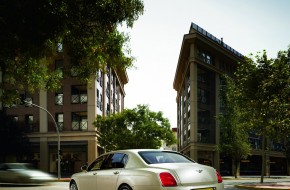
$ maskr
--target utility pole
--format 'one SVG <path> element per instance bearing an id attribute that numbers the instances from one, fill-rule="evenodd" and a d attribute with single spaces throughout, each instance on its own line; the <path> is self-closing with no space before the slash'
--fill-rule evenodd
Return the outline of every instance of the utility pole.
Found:
<path id="1" fill-rule="evenodd" d="M 34 104 L 31 102 L 26 101 L 24 98 L 24 95 L 23 97 L 22 95 L 21 100 L 23 103 L 37 107 L 42 110 L 43 110 L 48 113 L 51 117 L 55 125 L 56 131 L 57 131 L 58 145 L 57 151 L 58 157 L 58 164 L 57 162 L 58 166 L 58 179 L 62 178 L 61 177 L 61 171 L 60 156 L 61 152 L 60 145 L 60 138 L 59 129 L 57 124 L 54 118 L 50 112 L 46 109 L 38 105 Z"/>

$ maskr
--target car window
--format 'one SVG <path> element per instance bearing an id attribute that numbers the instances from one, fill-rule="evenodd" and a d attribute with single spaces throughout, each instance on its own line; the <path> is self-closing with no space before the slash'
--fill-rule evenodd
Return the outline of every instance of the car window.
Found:
<path id="1" fill-rule="evenodd" d="M 144 161 L 148 164 L 152 164 L 167 163 L 192 163 L 195 162 L 191 160 L 183 155 L 176 152 L 160 151 L 140 151 L 139 154 Z"/>
<path id="2" fill-rule="evenodd" d="M 123 168 L 125 165 L 127 161 L 128 157 L 126 154 L 120 153 L 113 153 L 115 154 L 110 154 L 103 163 L 101 167 L 101 169 L 106 169 L 119 168 Z"/>
<path id="3" fill-rule="evenodd" d="M 4 164 L 3 164 L 1 165 L 0 166 L 0 170 L 6 170 L 10 168 L 6 165 Z"/>
<path id="4" fill-rule="evenodd" d="M 101 167 L 103 163 L 107 156 L 108 155 L 106 155 L 98 157 L 92 164 L 91 163 L 87 170 L 88 171 L 92 171 L 101 169 Z"/>

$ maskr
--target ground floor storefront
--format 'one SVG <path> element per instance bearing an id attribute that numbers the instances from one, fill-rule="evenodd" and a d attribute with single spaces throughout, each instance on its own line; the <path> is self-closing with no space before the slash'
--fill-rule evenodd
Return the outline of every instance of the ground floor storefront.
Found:
<path id="1" fill-rule="evenodd" d="M 224 176 L 233 176 L 234 172 L 233 171 L 233 165 L 232 158 L 218 153 L 216 146 L 212 145 L 196 144 L 192 143 L 191 146 L 184 147 L 180 152 L 188 156 L 194 160 L 201 164 L 212 166 L 218 170 Z M 265 176 L 270 176 L 289 175 L 290 172 L 286 157 L 283 152 L 268 151 L 264 154 L 266 154 L 266 167 Z M 263 152 L 260 150 L 254 150 L 251 155 L 246 158 L 248 159 L 242 159 L 240 163 L 240 175 L 261 175 L 262 161 L 262 156 Z"/>
<path id="2" fill-rule="evenodd" d="M 76 172 L 79 172 L 81 167 L 82 166 L 91 162 L 95 160 L 99 155 L 104 153 L 104 149 L 97 145 L 96 133 L 93 130 L 92 132 L 72 133 L 65 133 L 61 134 L 60 139 L 60 147 L 61 151 L 60 158 L 60 162 L 61 176 L 68 176 Z M 58 173 L 58 139 L 55 134 L 49 133 L 44 134 L 35 134 L 29 136 L 30 142 L 29 147 L 29 151 L 20 156 L 8 156 L 5 162 L 21 162 L 30 163 L 36 168 L 49 173 L 56 174 Z"/>
<path id="3" fill-rule="evenodd" d="M 264 175 L 269 176 L 273 175 L 277 176 L 282 175 L 288 175 L 287 166 L 287 161 L 285 157 L 281 157 L 267 156 L 266 166 L 266 170 Z M 262 161 L 262 156 L 260 155 L 254 155 L 250 156 L 246 159 L 242 159 L 240 165 L 240 175 L 261 175 Z M 232 159 L 229 157 L 221 157 L 220 162 L 220 170 L 222 175 L 229 175 L 229 176 L 233 175 L 233 170 Z"/>

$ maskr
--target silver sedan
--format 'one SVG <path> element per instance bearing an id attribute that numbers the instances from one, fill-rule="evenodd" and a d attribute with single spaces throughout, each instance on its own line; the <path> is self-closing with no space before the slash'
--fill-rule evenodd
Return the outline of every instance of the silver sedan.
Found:
<path id="1" fill-rule="evenodd" d="M 0 163 L 0 183 L 24 183 L 37 184 L 41 183 L 50 182 L 54 180 L 54 178 L 49 174 L 33 168 L 30 164 L 24 163 Z"/>
<path id="2" fill-rule="evenodd" d="M 223 190 L 224 188 L 220 174 L 215 169 L 211 167 L 199 164 L 187 157 L 179 153 L 171 151 L 135 149 L 136 150 L 125 150 L 109 152 L 99 157 L 87 167 L 88 166 L 82 166 L 82 172 L 72 175 L 70 183 L 70 190 L 168 190 L 198 190 Z"/>

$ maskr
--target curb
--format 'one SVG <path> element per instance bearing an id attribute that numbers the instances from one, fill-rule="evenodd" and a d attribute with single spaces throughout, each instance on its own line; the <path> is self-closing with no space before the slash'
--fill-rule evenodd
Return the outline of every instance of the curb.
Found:
<path id="1" fill-rule="evenodd" d="M 68 182 L 72 179 L 70 178 L 62 178 L 58 179 L 55 179 L 55 182 Z"/>

